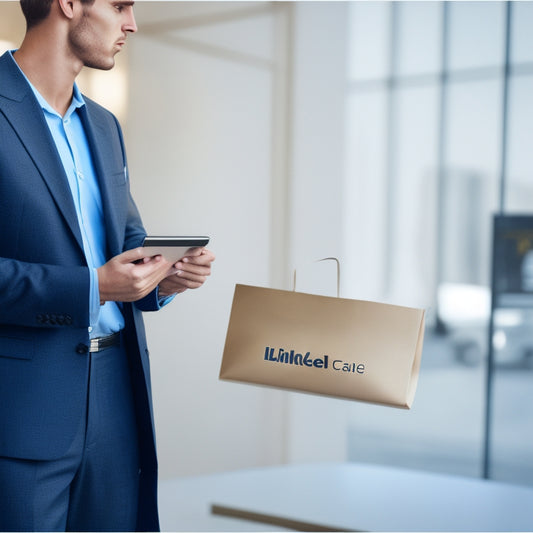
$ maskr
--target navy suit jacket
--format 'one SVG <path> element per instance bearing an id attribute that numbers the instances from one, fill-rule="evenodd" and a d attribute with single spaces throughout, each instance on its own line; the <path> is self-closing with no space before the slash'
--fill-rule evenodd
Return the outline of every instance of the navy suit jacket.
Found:
<path id="1" fill-rule="evenodd" d="M 87 394 L 89 328 L 89 275 L 73 200 L 62 164 L 40 107 L 26 81 L 7 52 L 0 59 L 0 456 L 38 460 L 50 460 L 61 457 L 70 447 L 81 419 Z M 103 200 L 109 258 L 142 244 L 145 234 L 139 214 L 131 197 L 125 170 L 127 166 L 122 134 L 116 117 L 87 98 L 80 114 L 91 148 Z M 142 452 L 141 498 L 151 507 L 140 527 L 146 530 L 158 530 L 156 506 L 156 463 L 148 354 L 141 310 L 158 309 L 155 292 L 135 304 L 124 304 L 125 336 L 133 378 Z"/>

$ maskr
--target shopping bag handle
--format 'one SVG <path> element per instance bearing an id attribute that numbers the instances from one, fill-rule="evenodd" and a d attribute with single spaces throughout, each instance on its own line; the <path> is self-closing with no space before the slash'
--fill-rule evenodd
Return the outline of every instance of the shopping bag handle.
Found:
<path id="1" fill-rule="evenodd" d="M 336 262 L 337 270 L 337 297 L 340 297 L 340 264 L 339 260 L 335 257 L 326 257 L 328 258 L 324 258 L 314 261 L 315 262 L 329 261 L 331 260 Z M 293 293 L 296 289 L 296 279 L 297 271 L 296 267 L 293 271 Z"/>

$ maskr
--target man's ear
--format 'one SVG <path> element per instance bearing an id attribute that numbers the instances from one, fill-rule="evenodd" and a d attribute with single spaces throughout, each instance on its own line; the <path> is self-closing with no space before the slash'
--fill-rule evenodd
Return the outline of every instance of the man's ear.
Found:
<path id="1" fill-rule="evenodd" d="M 66 18 L 71 19 L 74 17 L 74 0 L 54 0 L 54 2 L 57 6 L 59 10 L 59 12 L 63 14 Z"/>

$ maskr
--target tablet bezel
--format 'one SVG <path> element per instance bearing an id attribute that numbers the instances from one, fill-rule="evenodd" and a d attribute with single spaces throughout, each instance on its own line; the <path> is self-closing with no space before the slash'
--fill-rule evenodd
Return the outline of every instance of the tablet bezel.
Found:
<path id="1" fill-rule="evenodd" d="M 143 248 L 148 252 L 151 257 L 158 255 L 162 255 L 168 261 L 172 263 L 176 263 L 188 254 L 188 252 L 195 248 L 201 247 L 205 247 L 211 239 L 207 236 L 147 236 L 143 244 Z"/>

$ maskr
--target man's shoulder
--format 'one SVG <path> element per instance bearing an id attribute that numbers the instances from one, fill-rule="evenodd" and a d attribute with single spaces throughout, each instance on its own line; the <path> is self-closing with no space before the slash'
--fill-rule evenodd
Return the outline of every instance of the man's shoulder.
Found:
<path id="1" fill-rule="evenodd" d="M 21 74 L 9 52 L 6 52 L 0 56 L 0 96 L 4 96 L 11 100 L 21 101 L 30 88 Z"/>
<path id="2" fill-rule="evenodd" d="M 83 99 L 86 105 L 88 110 L 93 116 L 97 116 L 107 120 L 111 120 L 117 122 L 115 115 L 110 111 L 98 103 L 87 96 L 87 95 L 83 94 Z"/>
<path id="3" fill-rule="evenodd" d="M 120 124 L 116 116 L 109 110 L 85 95 L 83 93 L 83 98 L 89 119 L 91 123 L 103 131 L 114 132 L 121 137 L 122 133 Z"/>

